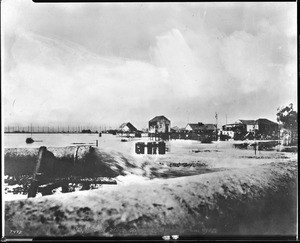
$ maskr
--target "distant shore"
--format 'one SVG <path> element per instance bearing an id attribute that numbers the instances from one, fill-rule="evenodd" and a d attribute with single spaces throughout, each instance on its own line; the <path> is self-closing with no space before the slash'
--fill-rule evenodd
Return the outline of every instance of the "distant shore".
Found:
<path id="1" fill-rule="evenodd" d="M 94 132 L 92 131 L 91 133 L 79 132 L 64 132 L 66 131 L 58 132 L 30 132 L 26 131 L 23 132 L 19 131 L 21 132 L 14 131 L 16 132 L 4 132 L 4 134 L 32 134 L 30 133 L 35 134 L 96 134 L 100 132 L 96 131 Z M 101 133 L 103 133 L 106 131 L 101 131 Z"/>

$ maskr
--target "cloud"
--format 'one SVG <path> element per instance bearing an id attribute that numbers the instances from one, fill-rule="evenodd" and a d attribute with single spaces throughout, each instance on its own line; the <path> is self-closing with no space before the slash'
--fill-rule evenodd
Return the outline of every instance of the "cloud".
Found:
<path id="1" fill-rule="evenodd" d="M 245 118 L 254 119 L 261 115 L 274 120 L 277 106 L 297 101 L 296 48 L 296 31 L 295 4 L 224 4 L 118 4 L 45 4 L 34 4 L 30 1 L 4 1 L 4 27 L 2 31 L 4 38 L 4 69 L 3 78 L 5 123 L 22 123 L 26 125 L 34 121 L 38 123 L 80 123 L 85 122 L 115 124 L 130 121 L 141 127 L 147 126 L 147 121 L 154 116 L 163 114 L 172 120 L 172 125 L 184 126 L 188 122 L 214 122 L 214 115 L 216 111 L 220 113 L 220 123 L 226 114 L 233 119 Z"/>
<path id="2" fill-rule="evenodd" d="M 75 45 L 66 45 L 60 41 L 42 37 L 32 33 L 24 31 L 17 36 L 11 51 L 16 63 L 15 69 L 5 77 L 5 114 L 12 114 L 5 117 L 9 123 L 18 120 L 27 122 L 50 122 L 80 123 L 86 120 L 96 123 L 110 122 L 114 118 L 118 120 L 129 119 L 128 108 L 141 105 L 141 97 L 145 106 L 149 100 L 160 96 L 166 89 L 159 90 L 154 87 L 163 87 L 164 71 L 149 64 L 138 61 L 113 58 L 108 59 L 97 56 Z M 17 100 L 12 108 L 12 102 Z"/>

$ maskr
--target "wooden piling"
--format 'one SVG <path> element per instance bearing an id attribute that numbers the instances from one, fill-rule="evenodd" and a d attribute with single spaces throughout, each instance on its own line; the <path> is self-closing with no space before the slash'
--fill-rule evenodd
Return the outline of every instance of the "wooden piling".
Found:
<path id="1" fill-rule="evenodd" d="M 43 155 L 46 150 L 47 150 L 45 146 L 43 146 L 39 148 L 38 157 L 36 165 L 34 171 L 31 184 L 29 189 L 28 198 L 36 196 L 39 184 L 39 180 L 42 174 L 40 173 L 39 172 L 40 167 L 43 159 Z"/>

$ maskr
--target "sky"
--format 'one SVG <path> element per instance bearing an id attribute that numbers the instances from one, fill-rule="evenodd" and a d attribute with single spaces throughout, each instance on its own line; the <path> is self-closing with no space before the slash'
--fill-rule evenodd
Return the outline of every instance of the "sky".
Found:
<path id="1" fill-rule="evenodd" d="M 26 126 L 30 124 L 43 126 L 70 125 L 103 125 L 118 126 L 125 122 L 130 122 L 140 129 L 147 127 L 148 121 L 158 115 L 165 115 L 171 122 L 171 126 L 185 127 L 187 123 L 218 123 L 219 127 L 226 123 L 232 123 L 239 119 L 251 119 L 266 118 L 276 122 L 277 108 L 293 103 L 297 111 L 297 20 L 296 2 L 264 3 L 255 2 L 241 3 L 131 3 L 34 3 L 29 0 L 3 0 L 1 8 L 2 88 L 2 117 L 4 125 L 15 125 Z M 217 112 L 218 120 L 214 119 Z"/>

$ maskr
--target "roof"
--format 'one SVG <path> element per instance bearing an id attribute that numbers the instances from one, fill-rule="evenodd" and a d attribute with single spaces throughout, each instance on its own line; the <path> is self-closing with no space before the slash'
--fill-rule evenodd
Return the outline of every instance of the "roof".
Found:
<path id="1" fill-rule="evenodd" d="M 239 123 L 239 122 L 240 121 L 240 123 L 244 124 L 247 125 L 255 125 L 256 123 L 256 121 L 254 120 L 242 120 L 238 120 L 236 123 Z"/>
<path id="2" fill-rule="evenodd" d="M 137 129 L 129 122 L 125 123 L 123 123 L 120 127 L 120 129 L 122 129 L 127 126 L 130 130 L 131 131 L 137 131 Z"/>
<path id="3" fill-rule="evenodd" d="M 209 130 L 215 130 L 216 126 L 215 124 L 204 124 L 206 129 Z"/>
<path id="4" fill-rule="evenodd" d="M 153 122 L 161 120 L 166 120 L 170 122 L 171 121 L 164 116 L 162 114 L 161 116 L 157 116 L 150 120 L 149 122 Z"/>
<path id="5" fill-rule="evenodd" d="M 189 123 L 189 125 L 188 123 L 186 127 L 188 126 L 192 127 L 190 128 L 195 131 L 196 130 L 200 130 L 200 126 L 197 122 L 196 124 Z"/>
<path id="6" fill-rule="evenodd" d="M 247 125 L 256 125 L 257 123 L 270 124 L 274 124 L 274 125 L 278 123 L 276 123 L 264 118 L 260 118 L 256 120 L 241 120 L 241 119 L 236 122 L 237 123 L 241 123 Z"/>
<path id="7" fill-rule="evenodd" d="M 189 125 L 190 126 L 192 130 L 196 131 L 205 130 L 215 130 L 216 126 L 215 128 L 215 124 L 211 124 L 195 123 L 191 123 L 187 124 L 187 126 Z"/>
<path id="8" fill-rule="evenodd" d="M 178 131 L 183 130 L 183 128 L 179 128 L 178 126 L 175 126 L 171 128 L 171 130 Z"/>
<path id="9" fill-rule="evenodd" d="M 263 118 L 260 118 L 255 121 L 259 123 L 261 124 L 261 123 L 265 124 L 274 125 L 278 125 L 278 123 L 276 123 L 267 119 Z"/>
<path id="10" fill-rule="evenodd" d="M 223 126 L 227 127 L 225 126 L 230 126 L 230 127 L 239 125 L 243 125 L 242 124 L 234 123 L 229 123 L 231 124 L 228 123 L 224 125 Z"/>

